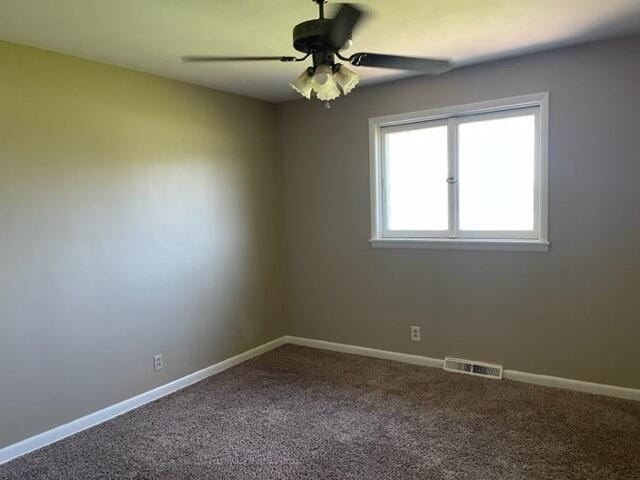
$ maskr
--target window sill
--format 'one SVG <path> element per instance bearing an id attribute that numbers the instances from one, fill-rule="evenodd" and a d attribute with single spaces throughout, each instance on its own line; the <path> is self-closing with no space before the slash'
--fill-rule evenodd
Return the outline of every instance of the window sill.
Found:
<path id="1" fill-rule="evenodd" d="M 369 239 L 372 248 L 406 248 L 427 249 L 450 250 L 469 250 L 492 251 L 513 251 L 546 252 L 549 250 L 550 242 L 538 240 L 515 240 L 493 239 L 432 239 L 418 238 L 414 239 L 406 238 Z"/>

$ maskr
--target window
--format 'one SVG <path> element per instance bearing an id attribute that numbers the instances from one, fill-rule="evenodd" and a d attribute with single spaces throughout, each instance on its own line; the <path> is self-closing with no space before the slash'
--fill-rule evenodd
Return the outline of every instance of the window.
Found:
<path id="1" fill-rule="evenodd" d="M 547 124 L 548 94 L 544 93 L 416 113 L 374 118 L 370 120 L 371 166 L 372 246 L 377 247 L 406 247 L 523 250 L 544 251 L 548 249 L 547 228 Z"/>

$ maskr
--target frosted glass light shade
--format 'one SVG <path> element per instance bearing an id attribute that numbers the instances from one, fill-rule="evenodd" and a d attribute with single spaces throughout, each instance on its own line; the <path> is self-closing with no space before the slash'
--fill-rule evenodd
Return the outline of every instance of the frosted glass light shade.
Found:
<path id="1" fill-rule="evenodd" d="M 349 93 L 356 87 L 361 77 L 343 65 L 340 65 L 338 69 L 334 75 L 337 82 L 340 87 L 345 95 Z"/>
<path id="2" fill-rule="evenodd" d="M 310 99 L 313 88 L 312 76 L 306 68 L 301 75 L 297 79 L 290 83 L 290 86 L 297 92 L 305 98 Z"/>

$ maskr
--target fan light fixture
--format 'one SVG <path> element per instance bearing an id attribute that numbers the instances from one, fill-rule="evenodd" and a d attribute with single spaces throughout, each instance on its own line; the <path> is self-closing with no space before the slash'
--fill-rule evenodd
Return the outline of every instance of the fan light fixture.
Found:
<path id="1" fill-rule="evenodd" d="M 294 90 L 307 99 L 311 99 L 313 94 L 319 100 L 328 102 L 337 98 L 342 94 L 346 95 L 352 91 L 359 82 L 360 76 L 356 74 L 343 65 L 337 64 L 333 66 L 325 64 L 321 64 L 316 67 L 312 67 L 307 69 L 297 78 L 290 85 Z"/>
<path id="2" fill-rule="evenodd" d="M 258 56 L 192 55 L 182 57 L 183 62 L 250 62 L 257 61 L 302 62 L 311 57 L 313 64 L 289 85 L 306 99 L 316 98 L 324 102 L 328 108 L 329 102 L 352 91 L 359 82 L 360 76 L 335 61 L 341 61 L 356 67 L 371 67 L 398 70 L 407 70 L 429 75 L 437 75 L 452 69 L 454 64 L 445 60 L 363 52 L 354 53 L 348 56 L 342 54 L 353 46 L 353 33 L 366 15 L 360 7 L 349 3 L 341 4 L 332 18 L 326 18 L 324 11 L 327 0 L 312 0 L 318 7 L 318 18 L 304 21 L 293 28 L 293 48 L 302 54 L 301 56 Z"/>

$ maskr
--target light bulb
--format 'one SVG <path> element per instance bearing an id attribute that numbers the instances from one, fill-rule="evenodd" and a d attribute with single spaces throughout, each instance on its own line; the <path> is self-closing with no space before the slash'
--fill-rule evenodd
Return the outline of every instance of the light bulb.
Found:
<path id="1" fill-rule="evenodd" d="M 317 66 L 312 81 L 313 85 L 313 89 L 318 99 L 324 101 L 330 101 L 340 96 L 341 93 L 334 76 L 332 66 L 325 64 Z"/>
<path id="2" fill-rule="evenodd" d="M 317 67 L 313 76 L 313 81 L 316 85 L 320 86 L 324 86 L 329 80 L 333 73 L 331 67 L 328 65 L 321 65 Z"/>
<path id="3" fill-rule="evenodd" d="M 343 65 L 339 65 L 338 69 L 334 75 L 335 79 L 345 95 L 351 92 L 356 86 L 359 82 L 360 76 L 353 72 Z"/>

